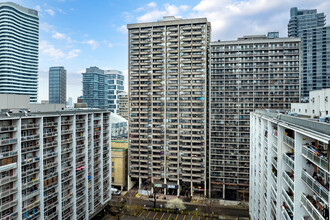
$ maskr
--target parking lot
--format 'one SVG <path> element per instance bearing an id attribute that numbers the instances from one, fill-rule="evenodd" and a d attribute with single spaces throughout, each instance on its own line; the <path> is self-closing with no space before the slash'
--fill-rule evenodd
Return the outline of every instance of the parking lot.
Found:
<path id="1" fill-rule="evenodd" d="M 140 212 L 135 216 L 124 216 L 120 217 L 120 219 L 131 220 L 137 219 L 154 220 L 209 220 L 213 219 L 209 217 L 202 217 L 194 215 L 191 212 L 191 215 L 187 214 L 188 215 L 183 214 L 179 214 L 163 212 L 159 212 L 144 210 L 143 210 Z M 115 216 L 110 216 L 112 217 L 107 217 L 104 219 L 110 220 L 114 220 L 119 218 Z"/>

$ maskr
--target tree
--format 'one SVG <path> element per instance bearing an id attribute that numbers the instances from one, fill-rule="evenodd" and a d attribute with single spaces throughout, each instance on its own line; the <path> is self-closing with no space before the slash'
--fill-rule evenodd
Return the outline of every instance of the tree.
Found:
<path id="1" fill-rule="evenodd" d="M 171 209 L 181 210 L 185 210 L 186 208 L 183 202 L 183 201 L 178 198 L 174 198 L 176 199 L 169 200 L 166 205 L 166 208 Z"/>

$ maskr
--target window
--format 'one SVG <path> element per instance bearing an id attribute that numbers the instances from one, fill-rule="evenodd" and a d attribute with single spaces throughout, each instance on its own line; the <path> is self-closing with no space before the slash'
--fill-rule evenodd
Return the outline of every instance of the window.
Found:
<path id="1" fill-rule="evenodd" d="M 114 177 L 112 177 L 112 182 L 115 182 Z"/>
<path id="2" fill-rule="evenodd" d="M 114 168 L 112 168 L 112 172 L 114 172 Z"/>
<path id="3" fill-rule="evenodd" d="M 112 162 L 112 166 L 114 166 L 114 162 Z"/>

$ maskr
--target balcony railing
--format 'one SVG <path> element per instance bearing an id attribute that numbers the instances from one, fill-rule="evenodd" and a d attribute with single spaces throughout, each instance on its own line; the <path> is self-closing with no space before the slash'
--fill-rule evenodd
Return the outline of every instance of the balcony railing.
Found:
<path id="1" fill-rule="evenodd" d="M 282 175 L 285 181 L 291 189 L 293 192 L 294 190 L 294 184 L 293 180 L 289 177 L 286 171 L 284 171 Z"/>
<path id="2" fill-rule="evenodd" d="M 303 194 L 301 198 L 301 203 L 308 213 L 309 213 L 310 217 L 312 217 L 313 220 L 325 220 L 325 219 L 313 205 L 307 198 L 304 194 Z"/>
<path id="3" fill-rule="evenodd" d="M 0 146 L 5 145 L 13 144 L 17 143 L 17 138 L 8 138 L 10 139 L 5 139 L 0 141 Z"/>
<path id="4" fill-rule="evenodd" d="M 328 190 L 317 181 L 305 171 L 303 169 L 302 174 L 302 178 L 307 185 L 315 192 L 320 196 L 325 203 L 328 203 L 329 199 L 329 190 Z"/>
<path id="5" fill-rule="evenodd" d="M 288 136 L 284 135 L 283 138 L 283 142 L 285 143 L 292 148 L 294 148 L 294 139 Z"/>
<path id="6" fill-rule="evenodd" d="M 282 195 L 286 204 L 287 204 L 290 209 L 291 212 L 293 212 L 294 208 L 292 200 L 285 190 L 283 188 L 282 193 Z"/>
<path id="7" fill-rule="evenodd" d="M 294 162 L 289 156 L 284 153 L 283 155 L 283 159 L 288 166 L 293 170 L 294 170 Z"/>
<path id="8" fill-rule="evenodd" d="M 329 171 L 329 161 L 324 158 L 317 156 L 312 150 L 305 146 L 303 146 L 302 150 L 302 154 L 308 159 L 310 160 L 323 169 L 327 171 Z"/>
<path id="9" fill-rule="evenodd" d="M 0 159 L 8 157 L 16 156 L 17 155 L 17 151 L 10 151 L 12 152 L 0 153 Z"/>

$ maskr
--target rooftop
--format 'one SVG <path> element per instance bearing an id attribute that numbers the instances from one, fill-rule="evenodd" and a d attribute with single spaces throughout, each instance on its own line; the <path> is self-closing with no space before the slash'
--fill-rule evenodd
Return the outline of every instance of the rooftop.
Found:
<path id="1" fill-rule="evenodd" d="M 312 133 L 314 133 L 320 136 L 324 136 L 324 138 L 330 140 L 330 123 L 320 122 L 316 119 L 313 119 L 300 116 L 290 116 L 283 113 L 279 113 L 274 110 L 275 111 L 267 110 L 256 110 L 255 113 L 260 114 L 269 118 L 277 122 L 282 122 L 300 129 L 303 129 Z"/>

